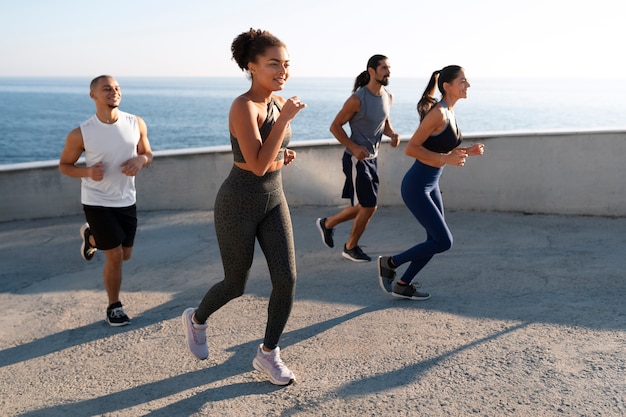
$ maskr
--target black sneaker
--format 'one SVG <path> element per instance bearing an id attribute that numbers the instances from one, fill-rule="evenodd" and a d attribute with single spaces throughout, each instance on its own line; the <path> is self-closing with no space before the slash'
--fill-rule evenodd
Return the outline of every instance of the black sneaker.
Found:
<path id="1" fill-rule="evenodd" d="M 126 315 L 120 302 L 116 302 L 107 308 L 106 322 L 110 325 L 115 327 L 124 326 L 130 324 L 130 318 Z"/>
<path id="2" fill-rule="evenodd" d="M 327 247 L 332 248 L 334 247 L 334 241 L 333 239 L 334 229 L 326 229 L 325 224 L 326 218 L 318 218 L 316 221 L 316 225 L 321 235 L 323 242 Z"/>
<path id="3" fill-rule="evenodd" d="M 413 300 L 426 300 L 431 297 L 429 293 L 422 292 L 418 292 L 414 284 L 410 284 L 403 286 L 400 285 L 396 282 L 393 286 L 392 295 L 398 297 Z"/>
<path id="4" fill-rule="evenodd" d="M 89 239 L 92 234 L 88 223 L 86 223 L 80 227 L 80 235 L 82 239 L 81 250 L 81 255 L 84 259 L 88 261 L 92 260 L 97 250 L 97 248 L 91 245 Z"/>
<path id="5" fill-rule="evenodd" d="M 392 292 L 393 284 L 396 274 L 396 269 L 389 266 L 389 262 L 390 256 L 379 256 L 378 261 L 378 273 L 379 283 L 384 292 L 390 293 Z"/>
<path id="6" fill-rule="evenodd" d="M 344 243 L 344 248 L 342 254 L 342 256 L 352 261 L 357 262 L 368 262 L 372 260 L 368 255 L 363 252 L 358 245 L 351 249 L 349 251 Z"/>

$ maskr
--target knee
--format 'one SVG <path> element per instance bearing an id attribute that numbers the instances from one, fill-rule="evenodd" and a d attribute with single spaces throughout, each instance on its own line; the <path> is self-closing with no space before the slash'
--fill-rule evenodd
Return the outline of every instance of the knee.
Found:
<path id="1" fill-rule="evenodd" d="M 124 251 L 123 250 L 121 246 L 118 246 L 118 247 L 108 250 L 105 251 L 106 257 L 106 261 L 110 263 L 117 264 L 121 264 L 125 257 Z"/>
<path id="2" fill-rule="evenodd" d="M 245 284 L 241 285 L 224 285 L 223 289 L 225 297 L 229 300 L 231 300 L 240 297 L 244 294 L 245 288 Z"/>
<path id="3" fill-rule="evenodd" d="M 373 216 L 376 211 L 377 211 L 378 207 L 379 206 L 374 206 L 372 207 L 361 207 L 361 210 L 369 217 Z"/>
<path id="4" fill-rule="evenodd" d="M 451 249 L 453 245 L 453 241 L 452 237 L 446 237 L 446 238 L 437 242 L 438 250 L 439 253 L 447 251 Z"/>

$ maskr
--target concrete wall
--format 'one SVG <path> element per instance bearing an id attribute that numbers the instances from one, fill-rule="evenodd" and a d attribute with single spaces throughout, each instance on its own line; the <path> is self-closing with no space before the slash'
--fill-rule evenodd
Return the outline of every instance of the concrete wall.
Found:
<path id="1" fill-rule="evenodd" d="M 465 167 L 446 166 L 441 182 L 446 209 L 613 216 L 626 216 L 626 185 L 623 159 L 626 154 L 626 131 L 601 130 L 577 132 L 537 132 L 470 134 L 465 136 L 466 143 L 481 142 L 485 144 L 485 155 L 469 159 Z M 212 209 L 217 189 L 230 170 L 232 159 L 229 146 L 156 152 L 154 164 L 141 172 L 137 179 L 139 210 L 194 209 Z M 0 166 L 0 221 L 62 216 L 80 213 L 80 181 L 60 174 L 55 161 Z M 343 149 L 334 139 L 294 143 L 292 147 L 298 152 L 297 161 L 283 170 L 284 187 L 291 205 L 341 205 L 346 203 L 340 197 L 343 180 L 340 161 Z M 382 144 L 379 159 L 381 205 L 403 205 L 399 190 L 402 176 L 414 161 L 402 153 L 406 144 L 404 139 L 398 148 L 392 148 L 387 140 Z"/>

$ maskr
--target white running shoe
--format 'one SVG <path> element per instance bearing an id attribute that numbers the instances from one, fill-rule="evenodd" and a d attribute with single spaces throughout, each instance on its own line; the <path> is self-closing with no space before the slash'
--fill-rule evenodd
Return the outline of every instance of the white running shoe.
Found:
<path id="1" fill-rule="evenodd" d="M 262 343 L 257 350 L 257 354 L 253 361 L 253 365 L 255 369 L 266 374 L 274 385 L 288 385 L 295 382 L 295 376 L 292 371 L 287 368 L 280 357 L 280 348 L 278 347 L 266 354 L 262 349 Z"/>
<path id="2" fill-rule="evenodd" d="M 203 360 L 207 358 L 209 354 L 206 339 L 206 330 L 208 326 L 207 324 L 198 324 L 192 321 L 195 312 L 195 308 L 187 308 L 182 315 L 182 322 L 186 337 L 186 343 L 189 350 L 193 355 L 199 359 Z"/>

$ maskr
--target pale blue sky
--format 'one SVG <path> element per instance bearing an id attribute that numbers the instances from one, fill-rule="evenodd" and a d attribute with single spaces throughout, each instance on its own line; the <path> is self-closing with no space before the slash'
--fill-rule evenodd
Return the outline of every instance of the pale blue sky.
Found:
<path id="1" fill-rule="evenodd" d="M 437 1 L 393 0 L 315 0 L 311 1 L 215 0 L 112 0 L 105 2 L 82 0 L 0 0 L 0 76 L 94 76 L 105 72 L 117 76 L 236 76 L 242 74 L 230 57 L 230 44 L 235 36 L 251 27 L 269 30 L 287 44 L 292 59 L 292 76 L 355 76 L 364 69 L 369 56 L 380 52 L 390 58 L 393 77 L 428 77 L 432 71 L 448 64 L 464 65 L 468 77 L 624 77 L 622 52 L 624 39 L 622 15 L 618 10 L 621 0 L 597 0 L 581 2 L 569 0 L 528 0 L 516 2 L 497 0 L 459 0 Z"/>

